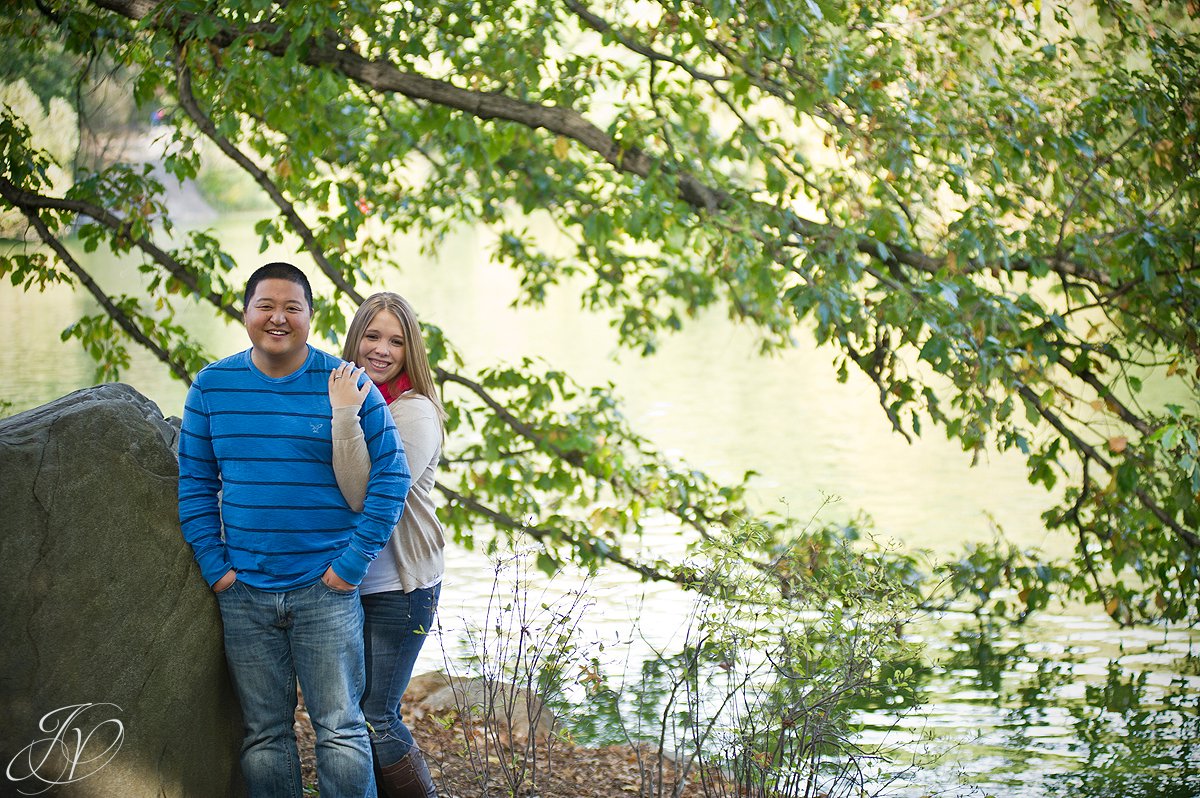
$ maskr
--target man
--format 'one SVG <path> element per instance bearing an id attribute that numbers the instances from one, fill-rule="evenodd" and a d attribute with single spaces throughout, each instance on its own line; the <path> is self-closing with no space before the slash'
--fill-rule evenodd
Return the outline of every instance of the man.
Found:
<path id="1" fill-rule="evenodd" d="M 401 515 L 410 477 L 400 441 L 381 395 L 373 386 L 359 413 L 372 462 L 362 513 L 351 511 L 338 489 L 332 467 L 331 409 L 327 381 L 341 361 L 308 345 L 313 293 L 304 272 L 287 263 L 268 263 L 249 277 L 244 293 L 244 320 L 252 348 L 209 365 L 199 373 L 186 398 L 180 441 L 179 507 L 181 526 L 206 581 L 216 593 L 223 623 L 226 654 L 243 713 L 246 732 L 241 755 L 242 770 L 251 797 L 301 798 L 301 771 L 293 728 L 297 677 L 315 728 L 318 779 L 321 798 L 362 798 L 375 795 L 368 731 L 359 704 L 364 684 L 362 609 L 356 588 Z"/>

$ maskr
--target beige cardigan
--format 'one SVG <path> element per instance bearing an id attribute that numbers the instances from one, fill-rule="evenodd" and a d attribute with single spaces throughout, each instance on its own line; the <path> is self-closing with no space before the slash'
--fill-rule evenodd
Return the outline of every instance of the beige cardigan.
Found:
<path id="1" fill-rule="evenodd" d="M 435 407 L 427 398 L 414 392 L 409 392 L 391 402 L 389 408 L 405 450 L 412 482 L 403 513 L 387 544 L 370 566 L 360 588 L 362 594 L 399 590 L 407 592 L 434 584 L 444 575 L 444 531 L 436 516 L 432 495 L 436 468 L 440 460 L 442 431 Z M 361 512 L 371 463 L 355 407 L 334 408 L 332 429 L 334 470 L 338 485 L 351 508 Z"/>

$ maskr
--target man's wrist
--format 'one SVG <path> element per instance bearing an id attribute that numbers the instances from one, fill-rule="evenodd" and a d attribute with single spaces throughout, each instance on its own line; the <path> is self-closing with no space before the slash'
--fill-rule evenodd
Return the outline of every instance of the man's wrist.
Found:
<path id="1" fill-rule="evenodd" d="M 344 581 L 350 584 L 359 584 L 365 576 L 371 560 L 352 547 L 348 547 L 329 567 L 331 571 Z"/>
<path id="2" fill-rule="evenodd" d="M 338 575 L 331 565 L 322 576 L 322 582 L 330 588 L 344 592 L 350 591 L 356 588 L 357 584 L 349 582 Z"/>
<path id="3" fill-rule="evenodd" d="M 222 577 L 212 584 L 212 589 L 215 593 L 219 593 L 230 588 L 236 581 L 236 571 L 230 568 Z"/>

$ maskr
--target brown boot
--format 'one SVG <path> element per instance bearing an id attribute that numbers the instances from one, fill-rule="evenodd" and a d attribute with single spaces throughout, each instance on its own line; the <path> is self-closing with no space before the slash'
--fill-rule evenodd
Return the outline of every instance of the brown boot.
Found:
<path id="1" fill-rule="evenodd" d="M 380 794 L 389 798 L 438 798 L 427 764 L 421 751 L 415 745 L 404 757 L 394 764 L 380 768 L 378 777 Z"/>

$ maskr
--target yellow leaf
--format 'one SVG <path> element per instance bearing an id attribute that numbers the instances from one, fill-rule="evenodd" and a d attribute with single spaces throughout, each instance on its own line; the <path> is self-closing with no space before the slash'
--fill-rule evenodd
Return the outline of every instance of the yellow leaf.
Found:
<path id="1" fill-rule="evenodd" d="M 1125 436 L 1113 436 L 1108 441 L 1108 445 L 1111 451 L 1115 453 L 1122 453 L 1127 447 L 1128 441 Z"/>
<path id="2" fill-rule="evenodd" d="M 555 156 L 561 160 L 566 158 L 569 150 L 569 143 L 566 137 L 560 135 L 556 137 L 553 149 Z"/>
<path id="3" fill-rule="evenodd" d="M 1099 411 L 1105 410 L 1106 405 L 1106 401 L 1098 399 L 1091 402 L 1090 405 L 1094 410 Z"/>
<path id="4" fill-rule="evenodd" d="M 1115 617 L 1116 614 L 1120 607 L 1120 599 L 1115 597 L 1106 602 L 1105 609 L 1106 613 L 1111 617 Z"/>

